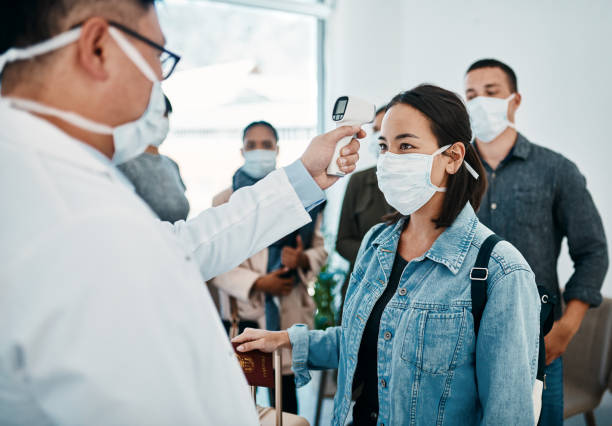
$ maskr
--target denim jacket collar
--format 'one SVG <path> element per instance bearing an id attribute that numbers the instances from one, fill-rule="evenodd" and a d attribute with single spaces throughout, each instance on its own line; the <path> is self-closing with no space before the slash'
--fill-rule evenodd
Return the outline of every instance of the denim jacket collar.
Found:
<path id="1" fill-rule="evenodd" d="M 469 201 L 450 227 L 445 230 L 436 240 L 430 249 L 425 253 L 424 257 L 428 258 L 447 267 L 455 276 L 461 268 L 469 248 L 473 240 L 478 222 L 476 215 Z M 372 244 L 378 252 L 382 264 L 387 266 L 388 271 L 384 271 L 387 277 L 391 268 L 402 230 L 407 218 L 403 218 L 394 225 L 389 227 L 379 234 Z"/>

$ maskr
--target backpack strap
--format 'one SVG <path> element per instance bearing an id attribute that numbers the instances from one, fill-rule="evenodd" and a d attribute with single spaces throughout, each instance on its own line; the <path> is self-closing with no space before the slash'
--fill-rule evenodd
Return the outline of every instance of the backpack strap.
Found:
<path id="1" fill-rule="evenodd" d="M 539 348 L 538 365 L 536 378 L 544 382 L 544 389 L 546 389 L 546 374 L 545 376 L 546 358 L 545 343 L 544 338 L 550 331 L 554 322 L 554 308 L 557 302 L 557 297 L 542 286 L 538 286 L 538 290 L 541 304 L 540 319 L 540 327 Z"/>
<path id="2" fill-rule="evenodd" d="M 489 274 L 488 266 L 491 254 L 496 244 L 504 240 L 496 234 L 492 234 L 484 241 L 480 248 L 475 264 L 470 273 L 471 285 L 472 309 L 472 313 L 474 320 L 474 326 L 475 334 L 478 335 L 480 323 L 487 300 L 487 282 Z"/>
<path id="3" fill-rule="evenodd" d="M 487 302 L 488 266 L 493 248 L 503 239 L 495 234 L 491 234 L 483 243 L 479 251 L 475 264 L 470 273 L 471 285 L 472 307 L 472 313 L 474 320 L 474 329 L 477 337 L 484 309 Z M 551 330 L 554 320 L 554 307 L 557 302 L 556 296 L 550 293 L 543 286 L 538 286 L 538 290 L 541 304 L 538 363 L 536 378 L 544 382 L 544 389 L 546 386 L 544 370 L 546 366 L 545 361 L 546 357 L 544 337 Z"/>

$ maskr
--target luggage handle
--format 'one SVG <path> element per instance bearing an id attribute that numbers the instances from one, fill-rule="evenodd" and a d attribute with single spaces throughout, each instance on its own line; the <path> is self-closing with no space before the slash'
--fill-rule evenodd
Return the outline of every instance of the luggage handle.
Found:
<path id="1" fill-rule="evenodd" d="M 231 340 L 239 334 L 239 321 L 240 321 L 238 313 L 238 306 L 237 299 L 231 295 L 229 298 L 230 304 L 231 326 L 230 325 L 229 336 Z"/>
<path id="2" fill-rule="evenodd" d="M 276 425 L 281 426 L 283 425 L 282 408 L 282 360 L 281 349 L 276 349 L 273 354 L 273 365 L 275 377 L 275 403 Z M 256 401 L 256 387 L 251 385 L 251 395 L 255 403 Z"/>
<path id="3" fill-rule="evenodd" d="M 275 399 L 276 421 L 276 426 L 282 426 L 283 422 L 282 413 L 282 361 L 281 350 L 277 349 L 274 353 L 274 357 L 273 359 L 274 363 L 275 377 Z"/>
<path id="4" fill-rule="evenodd" d="M 276 349 L 273 354 L 273 366 L 275 377 L 275 396 L 276 426 L 282 426 L 283 422 L 282 413 L 282 362 L 281 349 Z M 239 331 L 239 320 L 237 299 L 230 295 L 231 326 L 230 331 L 230 338 L 233 338 L 237 336 Z M 256 387 L 251 385 L 251 394 L 254 401 L 256 404 Z"/>

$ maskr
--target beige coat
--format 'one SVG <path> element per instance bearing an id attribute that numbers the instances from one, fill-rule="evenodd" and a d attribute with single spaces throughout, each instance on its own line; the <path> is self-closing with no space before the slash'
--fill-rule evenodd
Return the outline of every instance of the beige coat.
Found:
<path id="1" fill-rule="evenodd" d="M 239 319 L 255 321 L 260 327 L 265 329 L 265 293 L 256 291 L 251 293 L 252 286 L 259 277 L 267 274 L 268 256 L 268 249 L 265 248 L 248 259 L 232 270 L 212 279 L 211 284 L 219 289 L 219 299 L 222 317 L 228 321 L 231 317 L 229 299 L 230 295 L 236 297 L 238 304 Z M 315 231 L 311 247 L 303 252 L 309 259 L 311 268 L 307 271 L 298 268 L 299 284 L 286 296 L 280 296 L 280 315 L 281 329 L 286 329 L 297 323 L 306 324 L 313 329 L 315 305 L 313 299 L 308 293 L 308 289 L 312 288 L 317 275 L 327 260 L 327 253 L 324 247 L 324 241 L 321 231 L 322 213 L 316 218 Z M 228 188 L 213 198 L 213 207 L 226 203 L 232 194 L 232 188 Z M 291 351 L 283 351 L 283 374 L 291 374 Z"/>

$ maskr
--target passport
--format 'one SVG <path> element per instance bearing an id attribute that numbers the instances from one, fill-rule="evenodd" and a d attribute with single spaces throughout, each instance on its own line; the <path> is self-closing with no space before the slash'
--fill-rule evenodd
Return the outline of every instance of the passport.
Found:
<path id="1" fill-rule="evenodd" d="M 273 362 L 273 354 L 255 350 L 248 352 L 238 352 L 235 348 L 241 344 L 238 343 L 232 343 L 235 352 L 240 365 L 246 377 L 247 381 L 250 386 L 255 386 L 273 388 L 275 386 Z"/>

